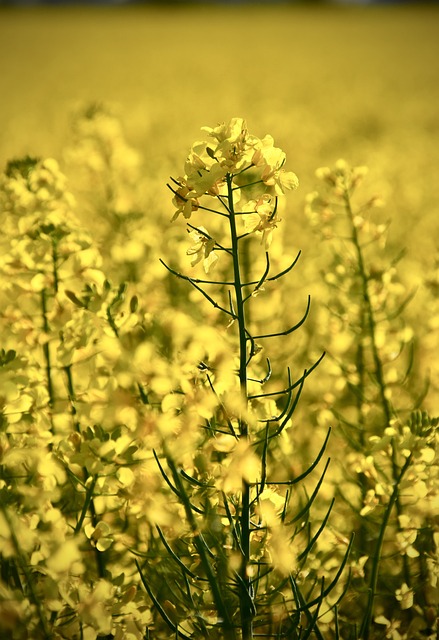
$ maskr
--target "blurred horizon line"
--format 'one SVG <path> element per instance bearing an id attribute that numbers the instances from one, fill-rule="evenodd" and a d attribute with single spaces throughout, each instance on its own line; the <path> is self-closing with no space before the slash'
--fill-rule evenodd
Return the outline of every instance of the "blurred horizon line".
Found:
<path id="1" fill-rule="evenodd" d="M 354 5 L 358 6 L 377 5 L 413 5 L 417 6 L 428 5 L 439 5 L 439 0 L 421 0 L 421 2 L 414 0 L 0 0 L 0 7 L 27 6 L 82 5 L 140 5 L 171 6 L 210 5 L 257 5 L 261 6 L 280 5 L 320 6 L 339 5 Z"/>

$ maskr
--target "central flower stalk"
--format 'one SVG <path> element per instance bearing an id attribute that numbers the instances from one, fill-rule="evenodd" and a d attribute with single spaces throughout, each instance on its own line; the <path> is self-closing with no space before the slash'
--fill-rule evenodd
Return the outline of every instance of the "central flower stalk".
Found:
<path id="1" fill-rule="evenodd" d="M 239 433 L 241 439 L 248 439 L 248 427 L 245 415 L 248 406 L 247 383 L 247 342 L 245 312 L 240 266 L 239 239 L 237 231 L 233 199 L 232 174 L 226 174 L 230 232 L 233 258 L 233 266 L 236 313 L 238 325 L 239 341 L 239 379 L 242 405 L 241 414 L 238 419 Z M 251 531 L 250 526 L 250 507 L 251 499 L 249 482 L 243 478 L 242 485 L 241 538 L 241 559 L 240 568 L 241 588 L 240 601 L 242 634 L 243 640 L 248 640 L 253 637 L 252 622 L 254 614 L 253 591 L 249 572 Z"/>

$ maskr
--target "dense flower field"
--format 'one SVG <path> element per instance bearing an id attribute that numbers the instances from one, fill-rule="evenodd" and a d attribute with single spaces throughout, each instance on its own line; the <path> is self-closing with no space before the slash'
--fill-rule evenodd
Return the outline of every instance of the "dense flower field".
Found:
<path id="1" fill-rule="evenodd" d="M 13 639 L 251 638 L 406 640 L 437 637 L 439 558 L 438 362 L 439 324 L 438 190 L 433 168 L 437 160 L 437 12 L 431 8 L 357 11 L 263 9 L 105 10 L 2 11 L 0 15 L 1 69 L 6 98 L 2 103 L 0 206 L 2 225 L 0 261 L 0 636 Z"/>

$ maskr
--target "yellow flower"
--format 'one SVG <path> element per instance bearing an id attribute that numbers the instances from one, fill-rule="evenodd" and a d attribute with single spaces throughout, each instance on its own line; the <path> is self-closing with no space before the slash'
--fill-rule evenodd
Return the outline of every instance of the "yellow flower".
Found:
<path id="1" fill-rule="evenodd" d="M 360 512 L 360 516 L 364 516 L 374 510 L 379 503 L 379 500 L 374 490 L 368 490 L 364 499 L 364 505 Z"/>
<path id="2" fill-rule="evenodd" d="M 181 212 L 187 220 L 198 208 L 226 217 L 233 214 L 243 215 L 244 233 L 257 233 L 261 235 L 261 242 L 267 251 L 271 245 L 273 232 L 280 220 L 276 214 L 277 198 L 285 194 L 286 190 L 298 188 L 298 177 L 292 172 L 286 172 L 283 167 L 286 159 L 285 153 L 274 145 L 273 136 L 267 135 L 261 139 L 248 133 L 246 122 L 241 118 L 233 118 L 227 123 L 223 123 L 214 128 L 206 127 L 201 128 L 214 140 L 207 142 L 195 141 L 185 162 L 185 175 L 174 181 L 176 188 L 170 187 L 174 194 L 173 203 L 176 208 L 172 221 L 176 220 Z M 194 240 L 194 245 L 188 249 L 187 254 L 193 256 L 193 266 L 202 260 L 206 273 L 215 264 L 217 257 L 213 251 L 214 245 L 209 236 L 191 234 Z M 202 196 L 208 196 L 212 199 L 205 206 L 202 200 Z"/>
<path id="3" fill-rule="evenodd" d="M 215 162 L 210 169 L 206 168 L 198 169 L 196 173 L 190 174 L 187 178 L 187 183 L 191 188 L 187 195 L 190 198 L 198 197 L 204 195 L 218 195 L 220 186 L 224 182 L 224 178 L 227 172 L 227 168 Z"/>
<path id="4" fill-rule="evenodd" d="M 396 598 L 400 603 L 401 609 L 408 609 L 412 607 L 414 602 L 414 594 L 412 589 L 410 589 L 406 583 L 403 583 L 400 589 L 397 589 L 395 593 Z"/>
<path id="5" fill-rule="evenodd" d="M 292 190 L 298 188 L 298 177 L 292 172 L 287 172 L 282 168 L 286 160 L 286 155 L 280 148 L 274 147 L 274 141 L 271 135 L 266 135 L 261 141 L 261 146 L 254 154 L 252 161 L 255 166 L 262 167 L 262 171 L 261 178 L 264 184 L 274 188 L 275 195 L 284 195 L 286 190 Z"/>
<path id="6" fill-rule="evenodd" d="M 416 540 L 418 532 L 417 529 L 407 529 L 400 531 L 396 533 L 396 542 L 399 549 L 401 555 L 405 555 L 411 558 L 419 557 L 419 553 L 413 545 Z"/>
<path id="7" fill-rule="evenodd" d="M 246 440 L 242 439 L 235 442 L 234 448 L 228 460 L 228 464 L 223 477 L 223 484 L 222 489 L 227 493 L 236 493 L 242 490 L 243 481 L 250 482 L 255 482 L 259 480 L 261 471 L 261 465 L 259 460 L 250 444 Z"/>
<path id="8" fill-rule="evenodd" d="M 206 131 L 211 137 L 215 137 L 218 141 L 220 143 L 227 141 L 231 143 L 235 143 L 241 142 L 245 139 L 247 132 L 247 128 L 245 120 L 241 118 L 236 117 L 231 119 L 228 124 L 223 123 L 214 128 L 206 127 L 202 127 L 202 131 Z"/>
<path id="9" fill-rule="evenodd" d="M 187 184 L 185 179 L 180 177 L 178 180 L 179 187 L 174 192 L 174 197 L 172 201 L 177 210 L 174 214 L 171 221 L 175 221 L 181 212 L 187 220 L 191 217 L 192 212 L 197 210 L 199 206 L 198 198 L 187 195 L 191 192 L 191 188 Z"/>
<path id="10" fill-rule="evenodd" d="M 189 234 L 195 243 L 186 251 L 187 255 L 192 256 L 191 265 L 194 266 L 203 260 L 203 266 L 206 273 L 208 273 L 212 267 L 216 264 L 218 257 L 214 252 L 215 240 L 210 237 L 206 229 L 202 226 L 197 228 L 199 229 L 193 231 Z"/>
<path id="11" fill-rule="evenodd" d="M 241 118 L 232 118 L 229 123 L 223 123 L 214 128 L 207 127 L 203 127 L 202 130 L 207 132 L 209 136 L 215 138 L 217 142 L 216 147 L 208 152 L 211 157 L 229 172 L 232 173 L 239 171 L 246 164 L 250 164 L 249 148 L 251 144 L 252 137 L 248 134 L 246 122 Z"/>
<path id="12" fill-rule="evenodd" d="M 261 243 L 265 243 L 266 251 L 272 242 L 272 234 L 277 225 L 280 220 L 275 213 L 275 198 L 265 193 L 262 197 L 257 200 L 251 200 L 243 206 L 243 211 L 248 212 L 243 214 L 243 220 L 245 229 L 247 233 L 257 232 L 262 234 Z"/>

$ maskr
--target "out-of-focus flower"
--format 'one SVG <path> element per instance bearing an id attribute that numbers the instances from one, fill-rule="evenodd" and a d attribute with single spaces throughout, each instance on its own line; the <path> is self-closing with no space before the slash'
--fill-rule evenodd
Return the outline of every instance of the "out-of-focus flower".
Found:
<path id="1" fill-rule="evenodd" d="M 388 620 L 384 615 L 380 615 L 374 618 L 374 622 L 379 625 L 385 625 L 386 629 L 384 638 L 394 640 L 402 640 L 403 636 L 399 632 L 398 630 L 400 626 L 400 622 L 396 620 Z"/>
<path id="2" fill-rule="evenodd" d="M 419 557 L 419 553 L 413 545 L 415 543 L 418 533 L 416 529 L 412 528 L 403 530 L 396 533 L 396 541 L 401 554 L 405 555 L 411 558 Z"/>
<path id="3" fill-rule="evenodd" d="M 397 589 L 395 593 L 396 598 L 400 603 L 401 609 L 408 609 L 412 607 L 414 602 L 414 594 L 412 589 L 408 587 L 407 583 L 403 583 L 401 588 Z"/>
<path id="4" fill-rule="evenodd" d="M 376 494 L 375 490 L 371 489 L 366 492 L 364 500 L 364 505 L 360 512 L 360 516 L 364 516 L 373 511 L 377 507 L 379 503 L 379 499 Z"/>

